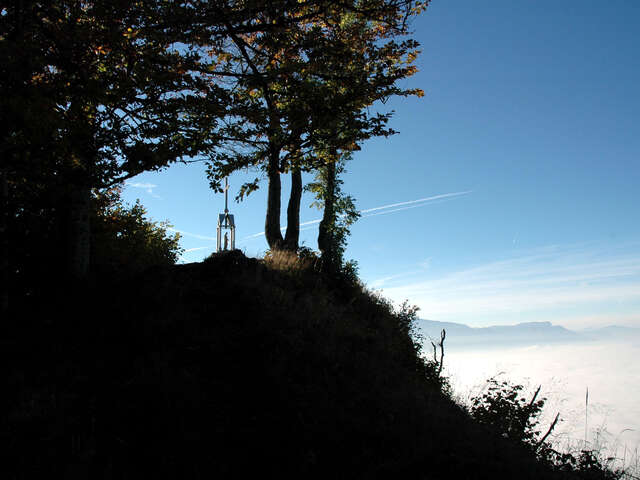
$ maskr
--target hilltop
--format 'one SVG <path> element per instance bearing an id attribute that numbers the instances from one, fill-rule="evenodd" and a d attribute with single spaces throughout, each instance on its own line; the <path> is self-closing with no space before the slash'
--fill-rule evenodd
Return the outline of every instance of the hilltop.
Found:
<path id="1" fill-rule="evenodd" d="M 419 357 L 419 345 L 411 337 L 414 317 L 406 310 L 396 310 L 355 283 L 320 276 L 308 265 L 277 265 L 247 257 L 237 251 L 212 256 L 202 263 L 157 267 L 136 274 L 114 273 L 79 284 L 52 283 L 46 295 L 19 307 L 2 327 L 3 391 L 2 465 L 9 478 L 241 478 L 274 474 L 281 478 L 563 478 L 538 460 L 527 449 L 474 422 L 466 411 L 449 398 L 446 382 L 437 375 L 435 366 Z"/>

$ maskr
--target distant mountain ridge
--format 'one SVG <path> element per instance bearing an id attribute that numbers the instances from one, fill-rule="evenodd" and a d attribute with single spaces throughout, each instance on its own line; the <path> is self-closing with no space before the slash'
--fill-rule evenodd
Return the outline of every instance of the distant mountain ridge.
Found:
<path id="1" fill-rule="evenodd" d="M 470 327 L 465 324 L 419 319 L 416 325 L 427 342 L 429 338 L 440 339 L 440 333 L 443 329 L 447 332 L 446 345 L 456 348 L 521 346 L 541 344 L 568 343 L 602 340 L 614 341 L 619 340 L 640 339 L 640 328 L 613 326 L 576 331 L 570 330 L 558 325 L 554 325 L 550 322 L 528 322 L 511 325 L 507 325 L 483 327 Z"/>

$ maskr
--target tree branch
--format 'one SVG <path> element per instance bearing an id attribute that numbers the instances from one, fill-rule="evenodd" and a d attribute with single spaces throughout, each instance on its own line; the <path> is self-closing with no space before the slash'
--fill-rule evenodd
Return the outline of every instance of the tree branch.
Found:
<path id="1" fill-rule="evenodd" d="M 536 450 L 540 447 L 551 433 L 555 427 L 559 419 L 559 412 L 558 412 L 554 420 L 546 433 L 538 443 L 536 444 L 535 449 Z"/>

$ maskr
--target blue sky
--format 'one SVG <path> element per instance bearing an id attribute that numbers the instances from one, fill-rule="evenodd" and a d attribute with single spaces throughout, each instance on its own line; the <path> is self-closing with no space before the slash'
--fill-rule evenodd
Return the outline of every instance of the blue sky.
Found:
<path id="1" fill-rule="evenodd" d="M 402 133 L 391 138 L 368 141 L 347 167 L 344 189 L 356 198 L 358 208 L 367 212 L 352 229 L 347 257 L 358 260 L 362 281 L 398 302 L 407 299 L 421 308 L 420 317 L 479 326 L 541 320 L 573 328 L 612 324 L 640 326 L 640 124 L 640 32 L 640 2 L 613 1 L 436 0 L 414 24 L 415 36 L 422 45 L 418 73 L 403 85 L 425 89 L 426 97 L 390 101 L 383 107 L 396 110 L 391 125 Z M 215 216 L 224 209 L 223 197 L 209 190 L 203 165 L 175 165 L 162 172 L 143 174 L 130 181 L 123 196 L 130 202 L 139 197 L 154 220 L 168 219 L 183 234 L 184 262 L 199 261 L 215 249 Z M 268 247 L 260 233 L 264 228 L 266 185 L 230 211 L 236 215 L 238 246 L 249 255 L 260 255 Z M 301 215 L 302 222 L 318 219 L 321 213 L 308 207 L 312 199 L 305 195 Z M 318 228 L 312 223 L 302 233 L 302 242 L 314 249 Z M 232 192 L 248 177 L 238 174 L 230 178 Z"/>

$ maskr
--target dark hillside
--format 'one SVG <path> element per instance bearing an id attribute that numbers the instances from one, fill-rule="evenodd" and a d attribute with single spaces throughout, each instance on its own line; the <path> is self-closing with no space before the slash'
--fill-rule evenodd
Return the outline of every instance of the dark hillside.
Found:
<path id="1" fill-rule="evenodd" d="M 417 356 L 407 315 L 393 315 L 386 304 L 352 285 L 328 282 L 313 271 L 272 269 L 235 251 L 213 257 L 202 263 L 153 268 L 137 275 L 95 279 L 82 285 L 52 288 L 46 298 L 33 299 L 2 322 L 2 362 L 2 478 L 236 478 L 273 473 L 282 478 L 532 478 L 556 478 L 523 449 L 475 424 L 442 390 L 433 368 Z"/>

